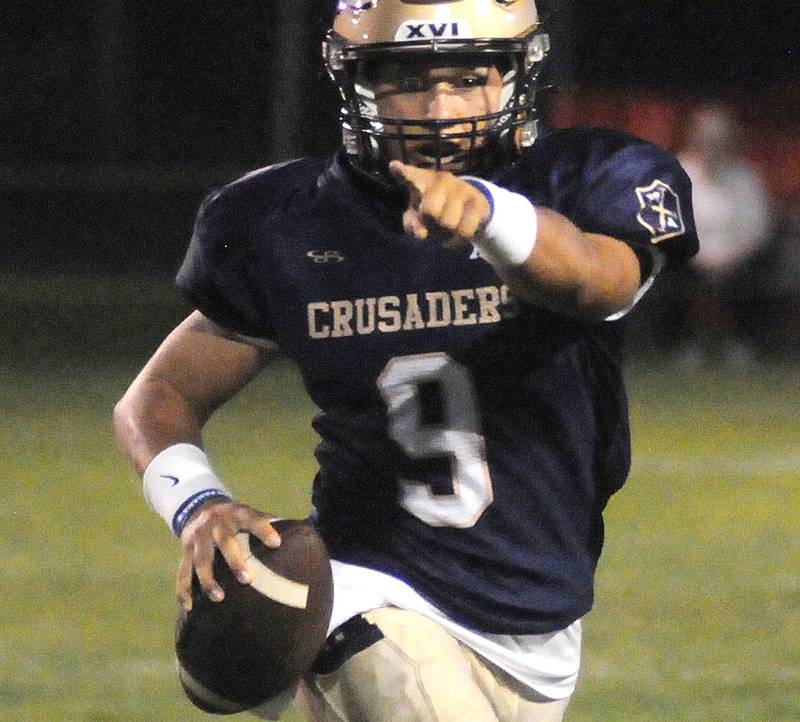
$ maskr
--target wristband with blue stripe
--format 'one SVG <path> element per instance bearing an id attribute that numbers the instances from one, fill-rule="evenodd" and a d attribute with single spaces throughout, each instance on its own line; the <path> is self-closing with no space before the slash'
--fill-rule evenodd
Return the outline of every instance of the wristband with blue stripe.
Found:
<path id="1" fill-rule="evenodd" d="M 178 537 L 181 534 L 193 512 L 211 499 L 229 499 L 233 497 L 215 473 L 202 449 L 190 443 L 179 443 L 165 449 L 150 462 L 143 476 L 143 489 L 145 497 L 151 506 L 164 520 Z"/>
<path id="2" fill-rule="evenodd" d="M 461 179 L 475 187 L 485 194 L 490 203 L 490 216 L 481 233 L 477 234 L 473 243 L 483 257 L 499 270 L 519 266 L 525 262 L 533 251 L 538 237 L 538 216 L 535 208 L 528 198 L 521 194 L 510 191 L 485 180 L 469 176 L 462 176 Z"/>

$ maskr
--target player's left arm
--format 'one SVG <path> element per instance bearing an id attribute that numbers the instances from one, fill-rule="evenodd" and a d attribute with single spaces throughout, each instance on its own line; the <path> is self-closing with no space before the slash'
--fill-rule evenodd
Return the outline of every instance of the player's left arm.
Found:
<path id="1" fill-rule="evenodd" d="M 637 256 L 628 244 L 607 235 L 583 232 L 564 216 L 550 209 L 536 208 L 538 229 L 536 242 L 532 251 L 520 265 L 502 265 L 496 268 L 514 293 L 528 301 L 562 312 L 592 320 L 602 320 L 632 306 L 641 284 L 641 266 Z"/>
<path id="2" fill-rule="evenodd" d="M 584 232 L 564 216 L 553 210 L 533 207 L 524 197 L 504 191 L 506 208 L 496 209 L 480 183 L 471 183 L 450 173 L 412 167 L 393 161 L 390 167 L 393 173 L 409 187 L 410 202 L 403 219 L 406 232 L 420 239 L 428 238 L 431 233 L 444 234 L 444 243 L 453 248 L 470 242 L 482 252 L 518 296 L 556 311 L 592 320 L 601 320 L 629 307 L 634 301 L 642 279 L 641 267 L 637 256 L 628 244 L 607 235 Z"/>

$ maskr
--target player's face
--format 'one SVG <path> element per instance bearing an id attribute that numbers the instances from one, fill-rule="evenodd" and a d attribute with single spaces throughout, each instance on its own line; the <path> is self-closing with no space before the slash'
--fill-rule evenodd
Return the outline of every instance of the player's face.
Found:
<path id="1" fill-rule="evenodd" d="M 481 64 L 478 58 L 459 64 L 450 64 L 415 61 L 384 61 L 371 68 L 378 117 L 412 122 L 402 124 L 403 143 L 399 140 L 388 140 L 386 149 L 387 155 L 420 167 L 438 166 L 445 170 L 457 170 L 464 165 L 471 145 L 476 149 L 482 142 L 483 138 L 469 139 L 470 132 L 484 129 L 487 121 L 480 121 L 474 126 L 467 119 L 499 111 L 503 81 L 498 68 Z M 441 128 L 442 140 L 413 138 L 414 134 L 426 133 L 430 135 L 431 130 L 423 125 L 414 125 L 413 120 L 425 121 L 436 120 L 454 121 Z M 391 136 L 400 136 L 402 127 L 390 125 L 387 129 Z"/>

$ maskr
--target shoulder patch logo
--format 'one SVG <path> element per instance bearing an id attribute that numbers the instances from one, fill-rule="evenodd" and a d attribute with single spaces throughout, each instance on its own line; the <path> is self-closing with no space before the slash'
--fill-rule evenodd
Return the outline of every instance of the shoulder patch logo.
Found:
<path id="1" fill-rule="evenodd" d="M 656 180 L 646 187 L 638 187 L 635 191 L 641 208 L 637 216 L 637 221 L 651 233 L 653 243 L 657 243 L 666 239 L 683 234 L 685 230 L 685 226 L 682 216 L 679 197 L 667 184 L 660 180 Z"/>

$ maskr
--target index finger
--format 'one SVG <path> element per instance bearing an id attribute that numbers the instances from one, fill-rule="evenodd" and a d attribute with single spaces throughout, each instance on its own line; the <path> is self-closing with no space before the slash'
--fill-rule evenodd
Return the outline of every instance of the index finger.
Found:
<path id="1" fill-rule="evenodd" d="M 255 513 L 240 525 L 240 530 L 251 532 L 263 542 L 267 547 L 276 548 L 280 545 L 281 539 L 271 522 L 278 520 L 275 518 L 271 518 L 259 513 Z"/>
<path id="2" fill-rule="evenodd" d="M 431 183 L 431 175 L 433 171 L 405 164 L 397 160 L 392 160 L 389 164 L 389 171 L 400 182 L 422 194 L 426 192 Z"/>
<path id="3" fill-rule="evenodd" d="M 226 534 L 216 529 L 213 536 L 215 544 L 241 584 L 251 584 L 252 576 L 247 566 L 247 553 L 239 541 L 239 535 L 250 533 L 257 537 L 266 546 L 270 548 L 277 548 L 281 542 L 280 537 L 272 525 L 269 518 L 257 511 L 244 507 L 236 516 L 235 534 L 228 530 Z"/>

